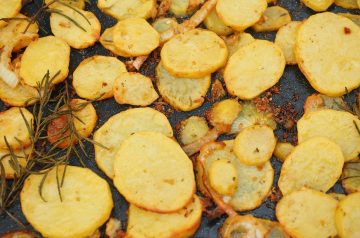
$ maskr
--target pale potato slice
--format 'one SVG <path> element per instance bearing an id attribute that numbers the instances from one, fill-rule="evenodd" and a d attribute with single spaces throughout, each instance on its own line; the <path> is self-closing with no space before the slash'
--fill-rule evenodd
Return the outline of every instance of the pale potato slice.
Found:
<path id="1" fill-rule="evenodd" d="M 151 17 L 156 9 L 156 0 L 99 0 L 97 4 L 98 8 L 106 14 L 110 15 L 118 20 L 122 20 L 133 17 L 138 17 L 146 19 Z"/>
<path id="2" fill-rule="evenodd" d="M 257 238 L 261 238 L 266 237 L 268 230 L 264 224 L 258 219 L 257 219 L 251 215 L 237 215 L 235 216 L 229 216 L 224 222 L 219 232 L 221 238 L 225 238 L 246 237 Z"/>
<path id="3" fill-rule="evenodd" d="M 209 131 L 210 130 L 206 121 L 205 118 L 197 116 L 192 116 L 182 121 L 181 122 L 179 128 L 179 138 L 180 142 L 184 145 L 187 145 L 193 143 L 193 142 L 198 140 L 206 135 Z"/>
<path id="4" fill-rule="evenodd" d="M 178 144 L 173 140 L 158 132 L 138 132 L 125 139 L 121 145 L 118 152 L 115 157 L 114 168 L 115 175 L 114 180 L 114 184 L 121 194 L 125 197 L 127 201 L 145 210 L 162 213 L 166 213 L 178 211 L 190 203 L 196 190 L 192 162 Z"/>
<path id="5" fill-rule="evenodd" d="M 22 5 L 22 1 L 20 0 L 8 0 L 6 1 L 0 1 L 0 18 L 9 18 L 14 17 L 20 12 Z M 7 23 L 4 21 L 0 21 L 0 28 L 4 27 Z"/>
<path id="6" fill-rule="evenodd" d="M 153 86 L 151 79 L 139 73 L 131 72 L 127 72 L 119 75 L 116 79 L 114 83 L 113 89 L 114 97 L 117 103 L 122 104 L 126 104 L 138 106 L 147 106 L 153 103 L 159 97 Z"/>
<path id="7" fill-rule="evenodd" d="M 345 162 L 352 160 L 357 159 L 360 152 L 360 139 L 359 134 L 356 128 L 355 123 L 359 126 L 360 124 L 360 120 L 354 115 L 348 112 L 342 111 L 337 111 L 329 109 L 324 109 L 313 112 L 307 113 L 299 120 L 297 125 L 298 129 L 298 138 L 299 144 L 311 138 L 320 136 L 325 137 L 333 141 L 338 144 L 341 148 L 344 156 Z"/>
<path id="8" fill-rule="evenodd" d="M 172 13 L 176 16 L 178 17 L 182 17 L 192 13 L 198 8 L 198 6 L 204 2 L 204 0 L 173 0 L 171 1 L 170 12 Z"/>
<path id="9" fill-rule="evenodd" d="M 0 159 L 1 163 L 4 167 L 5 171 L 5 178 L 8 179 L 13 179 L 16 173 L 12 165 L 13 158 L 12 158 L 10 153 L 9 150 L 5 149 L 0 149 Z M 13 152 L 17 157 L 17 161 L 20 165 L 21 167 L 25 167 L 26 165 L 26 160 L 28 156 L 32 153 L 32 147 L 30 146 L 26 148 L 21 148 Z"/>
<path id="10" fill-rule="evenodd" d="M 306 6 L 315 11 L 318 12 L 326 11 L 334 2 L 334 0 L 302 0 L 300 1 L 306 5 Z"/>
<path id="11" fill-rule="evenodd" d="M 56 8 L 60 6 L 64 6 L 62 5 L 67 4 L 73 7 L 75 7 L 79 9 L 84 9 L 85 7 L 85 0 L 60 0 L 59 2 L 65 3 L 64 4 L 58 3 L 56 2 L 50 5 L 49 4 L 49 8 Z M 45 3 L 48 4 L 52 2 L 54 0 L 45 0 Z"/>
<path id="12" fill-rule="evenodd" d="M 240 48 L 235 54 L 231 56 L 228 63 L 225 68 L 224 75 L 224 79 L 229 93 L 242 99 L 250 100 L 256 97 L 276 84 L 280 80 L 285 68 L 285 58 L 281 48 L 271 42 L 264 40 L 255 40 L 254 42 Z M 269 61 L 273 62 L 269 65 Z"/>
<path id="13" fill-rule="evenodd" d="M 200 78 L 205 77 L 214 72 L 225 65 L 228 56 L 228 52 L 224 41 L 217 35 L 213 32 L 205 30 L 195 29 L 182 34 L 179 34 L 166 43 L 161 50 L 161 57 L 164 68 L 172 75 L 178 77 Z"/>
<path id="14" fill-rule="evenodd" d="M 305 187 L 321 191 L 326 192 L 334 185 L 341 176 L 344 160 L 341 149 L 338 145 L 328 139 L 320 137 L 314 137 L 298 145 L 286 159 L 282 167 L 278 185 L 283 195 L 285 195 Z"/>
<path id="15" fill-rule="evenodd" d="M 340 201 L 335 214 L 335 219 L 336 227 L 340 237 L 345 238 L 356 238 L 360 236 L 360 222 L 359 218 L 360 216 L 360 191 L 349 195 L 345 198 Z"/>
<path id="16" fill-rule="evenodd" d="M 5 27 L 1 28 L 0 29 L 0 45 L 7 46 L 14 44 L 14 40 L 18 39 L 21 34 L 23 34 L 23 33 L 26 28 L 28 24 L 28 21 L 24 20 L 10 20 Z M 17 52 L 18 51 L 23 48 L 27 46 L 32 42 L 30 38 L 24 38 L 16 43 L 14 46 L 13 51 Z M 35 34 L 38 33 L 39 28 L 38 28 L 38 24 L 34 23 L 29 26 L 27 33 L 31 33 Z M 19 18 L 28 18 L 22 14 L 18 14 L 14 17 Z"/>
<path id="17" fill-rule="evenodd" d="M 9 149 L 5 141 L 4 137 L 6 137 L 8 143 L 11 148 L 15 150 L 27 147 L 31 144 L 31 140 L 28 128 L 27 129 L 26 122 L 27 122 L 29 126 L 33 126 L 33 115 L 25 108 L 13 107 L 9 109 L 0 113 L 0 149 Z M 23 113 L 24 117 L 22 117 L 21 112 Z"/>
<path id="18" fill-rule="evenodd" d="M 297 64 L 297 62 L 295 56 L 295 47 L 297 32 L 301 24 L 301 22 L 297 21 L 293 21 L 285 25 L 280 28 L 276 35 L 275 42 L 275 44 L 279 46 L 282 50 L 284 54 L 286 61 L 287 64 L 293 65 Z"/>
<path id="19" fill-rule="evenodd" d="M 230 129 L 235 120 L 239 115 L 242 110 L 242 107 L 240 103 L 239 103 L 237 99 L 226 99 L 224 100 L 219 102 L 213 105 L 211 109 L 208 111 L 206 115 L 208 120 L 210 124 L 219 130 L 225 132 L 229 132 Z"/>
<path id="20" fill-rule="evenodd" d="M 197 108 L 201 106 L 205 100 L 206 95 L 211 83 L 211 75 L 208 75 L 202 78 L 181 78 L 173 76 L 164 68 L 162 63 L 159 63 L 156 69 L 156 81 L 157 87 L 164 100 L 176 109 L 182 111 L 190 111 Z"/>
<path id="21" fill-rule="evenodd" d="M 276 139 L 273 131 L 271 127 L 260 125 L 257 125 L 246 128 L 238 134 L 234 142 L 234 152 L 238 159 L 243 163 L 247 165 L 260 166 L 269 161 L 271 158 L 276 145 Z"/>
<path id="22" fill-rule="evenodd" d="M 0 77 L 0 100 L 1 100 L 5 103 L 12 106 L 23 107 L 28 106 L 33 104 L 37 101 L 38 95 L 38 94 L 37 90 L 33 87 L 20 83 L 14 88 L 12 88 L 6 84 Z"/>
<path id="23" fill-rule="evenodd" d="M 113 97 L 113 86 L 116 79 L 123 73 L 127 71 L 125 64 L 123 63 L 115 57 L 110 57 L 97 55 L 86 59 L 82 61 L 76 69 L 73 74 L 73 79 L 72 84 L 76 92 L 80 97 L 92 100 L 101 100 Z"/>
<path id="24" fill-rule="evenodd" d="M 224 24 L 224 23 L 218 16 L 215 9 L 213 9 L 209 15 L 208 15 L 204 21 L 204 23 L 207 29 L 214 32 L 219 35 L 226 36 L 232 33 L 233 32 L 232 28 L 229 27 Z"/>
<path id="25" fill-rule="evenodd" d="M 115 26 L 113 30 L 113 42 L 116 48 L 123 54 L 120 55 L 124 57 L 137 56 L 148 55 L 155 49 L 159 46 L 160 42 L 160 36 L 158 32 L 145 20 L 141 18 L 129 18 L 118 22 Z"/>
<path id="26" fill-rule="evenodd" d="M 231 162 L 226 159 L 221 159 L 221 158 L 211 163 L 208 173 L 208 177 L 210 185 L 218 194 L 225 195 L 229 195 L 229 196 L 233 195 L 237 188 L 238 180 L 237 172 L 235 167 Z"/>
<path id="27" fill-rule="evenodd" d="M 275 157 L 279 159 L 282 162 L 284 162 L 294 149 L 296 147 L 292 145 L 292 144 L 284 142 L 278 142 L 276 145 L 274 152 Z"/>
<path id="28" fill-rule="evenodd" d="M 302 189 L 285 196 L 279 201 L 276 207 L 276 217 L 291 237 L 298 238 L 322 238 L 335 237 L 337 233 L 335 225 L 335 210 L 338 204 L 338 201 L 330 196 L 321 192 L 309 189 Z"/>
<path id="29" fill-rule="evenodd" d="M 20 196 L 22 210 L 27 220 L 31 225 L 45 237 L 84 237 L 92 235 L 101 225 L 105 223 L 110 216 L 113 206 L 113 202 L 110 188 L 107 182 L 89 169 L 72 166 L 67 166 L 64 175 L 65 166 L 60 166 L 51 170 L 48 174 L 43 184 L 41 194 L 39 191 L 44 175 L 30 175 L 26 180 Z M 63 175 L 65 176 L 64 181 L 60 189 L 61 195 L 60 200 L 58 189 L 58 181 L 61 181 Z"/>
<path id="30" fill-rule="evenodd" d="M 224 22 L 227 25 L 238 31 L 242 31 L 258 22 L 265 11 L 267 7 L 267 0 L 254 0 L 250 1 L 246 0 L 218 0 L 216 7 L 216 11 L 218 15 Z"/>
<path id="31" fill-rule="evenodd" d="M 342 185 L 347 194 L 351 193 L 360 192 L 360 161 L 353 161 L 355 162 L 350 162 L 345 164 L 343 169 L 342 180 Z"/>
<path id="32" fill-rule="evenodd" d="M 344 13 L 338 13 L 338 15 L 345 17 L 351 20 L 360 27 L 360 15 L 356 14 Z M 359 0 L 359 4 L 360 2 L 360 0 Z"/>
<path id="33" fill-rule="evenodd" d="M 113 39 L 113 31 L 115 27 L 114 26 L 109 28 L 108 28 L 104 31 L 99 40 L 102 46 L 110 51 L 114 54 L 118 56 L 119 56 L 124 53 L 122 52 L 115 47 Z"/>
<path id="34" fill-rule="evenodd" d="M 283 26 L 291 22 L 291 16 L 288 10 L 279 6 L 271 6 L 273 7 L 268 7 L 263 14 L 260 20 L 254 25 L 251 27 L 257 32 L 261 32 L 276 31 Z"/>
<path id="35" fill-rule="evenodd" d="M 258 219 L 268 230 L 266 234 L 265 238 L 290 238 L 290 237 L 286 232 L 279 222 L 275 222 L 270 220 L 262 219 Z"/>
<path id="36" fill-rule="evenodd" d="M 114 169 L 113 165 L 115 156 L 119 148 L 124 140 L 135 132 L 148 131 L 160 132 L 169 137 L 173 136 L 172 128 L 168 120 L 165 115 L 151 108 L 134 108 L 119 113 L 113 116 L 94 133 L 94 140 L 105 147 L 102 147 L 95 144 L 95 159 L 98 166 L 105 174 L 111 178 L 114 176 Z"/>
<path id="37" fill-rule="evenodd" d="M 323 94 L 334 97 L 343 95 L 360 86 L 360 54 L 357 53 L 360 51 L 360 28 L 349 19 L 329 12 L 314 15 L 310 17 L 302 24 L 298 30 L 298 34 L 296 42 L 295 53 L 298 64 L 300 68 L 314 89 Z M 331 45 L 337 47 L 328 47 Z"/>
<path id="38" fill-rule="evenodd" d="M 252 35 L 248 33 L 243 32 L 241 33 L 237 33 L 233 35 L 226 38 L 225 41 L 226 44 L 229 52 L 229 57 L 231 56 L 240 48 L 255 41 L 255 40 Z"/>
<path id="39" fill-rule="evenodd" d="M 359 7 L 357 1 L 358 0 L 335 0 L 335 5 L 348 9 L 359 9 Z"/>
<path id="40" fill-rule="evenodd" d="M 128 223 L 126 233 L 127 237 L 146 238 L 150 237 L 173 238 L 177 238 L 192 237 L 200 225 L 202 213 L 202 204 L 199 198 L 195 195 L 190 204 L 178 211 L 173 213 L 161 214 L 148 211 L 139 208 L 131 204 L 128 211 Z"/>
<path id="41" fill-rule="evenodd" d="M 160 33 L 163 33 L 167 31 L 167 30 L 174 29 L 174 30 L 177 29 L 178 25 L 178 24 L 175 18 L 158 18 L 152 23 L 152 27 L 157 31 Z"/>
<path id="42" fill-rule="evenodd" d="M 59 38 L 52 36 L 46 36 L 48 37 L 43 37 L 29 44 L 24 53 L 21 59 L 20 73 L 20 77 L 24 80 L 25 83 L 31 86 L 37 86 L 37 83 L 40 83 L 45 75 L 49 70 L 50 78 L 59 72 L 58 76 L 51 82 L 55 84 L 59 83 L 65 80 L 68 75 L 69 70 L 70 54 L 70 47 L 66 42 Z"/>

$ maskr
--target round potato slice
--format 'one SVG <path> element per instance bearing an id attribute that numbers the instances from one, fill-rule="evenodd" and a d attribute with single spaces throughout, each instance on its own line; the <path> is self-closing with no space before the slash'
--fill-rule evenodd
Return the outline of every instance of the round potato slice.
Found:
<path id="1" fill-rule="evenodd" d="M 232 33 L 233 32 L 232 28 L 229 27 L 224 24 L 224 23 L 218 16 L 215 9 L 213 9 L 209 15 L 208 15 L 204 21 L 204 23 L 207 29 L 216 33 L 216 34 L 226 36 Z"/>
<path id="2" fill-rule="evenodd" d="M 273 7 L 268 7 L 265 11 L 262 17 L 252 28 L 257 32 L 262 32 L 275 31 L 277 30 L 291 21 L 291 17 L 289 11 L 286 9 L 279 6 L 271 6 Z"/>
<path id="3" fill-rule="evenodd" d="M 238 181 L 237 172 L 235 166 L 226 159 L 219 159 L 213 162 L 212 162 L 209 168 L 208 175 L 209 182 L 211 187 L 218 193 L 222 195 L 231 195 L 236 191 L 237 185 L 237 179 Z"/>
<path id="4" fill-rule="evenodd" d="M 181 122 L 179 126 L 179 139 L 180 141 L 183 145 L 187 145 L 193 143 L 193 142 L 198 140 L 205 136 L 209 131 L 210 130 L 207 123 L 206 119 L 202 117 L 194 116 L 192 116 L 182 121 Z"/>
<path id="5" fill-rule="evenodd" d="M 74 88 L 76 92 L 80 97 L 85 98 L 91 100 L 101 100 L 113 97 L 113 86 L 116 79 L 123 73 L 127 71 L 125 64 L 123 63 L 115 57 L 102 56 L 98 55 L 86 59 L 82 61 L 76 69 L 73 74 L 73 79 L 72 83 Z"/>
<path id="6" fill-rule="evenodd" d="M 98 166 L 105 174 L 111 178 L 114 176 L 114 158 L 123 141 L 128 137 L 134 133 L 144 131 L 150 131 L 159 132 L 169 137 L 173 136 L 172 128 L 166 116 L 163 114 L 151 108 L 134 108 L 119 113 L 113 116 L 94 133 L 94 141 L 98 142 L 105 147 L 102 147 L 95 144 L 95 159 Z"/>
<path id="7" fill-rule="evenodd" d="M 178 26 L 178 24 L 175 18 L 157 18 L 152 24 L 153 28 L 160 33 L 166 32 L 166 31 L 170 29 L 174 29 L 175 30 Z"/>
<path id="8" fill-rule="evenodd" d="M 191 12 L 188 11 L 189 5 L 190 0 L 173 0 L 171 1 L 170 12 L 171 12 L 176 16 L 184 16 Z"/>
<path id="9" fill-rule="evenodd" d="M 262 125 L 253 125 L 255 126 L 248 127 L 239 133 L 234 142 L 234 152 L 238 159 L 243 163 L 247 165 L 251 165 L 255 166 L 262 165 L 271 159 L 274 150 L 276 145 L 276 139 L 273 131 L 270 127 Z"/>
<path id="10" fill-rule="evenodd" d="M 128 202 L 146 210 L 161 213 L 166 213 L 178 211 L 190 203 L 196 190 L 192 163 L 180 146 L 173 140 L 158 132 L 138 132 L 128 138 L 122 143 L 118 152 L 115 157 L 114 170 L 115 174 L 114 181 L 115 186 Z"/>
<path id="11" fill-rule="evenodd" d="M 276 35 L 275 42 L 275 44 L 279 46 L 282 50 L 284 54 L 286 61 L 287 64 L 293 65 L 297 64 L 297 62 L 295 56 L 295 47 L 297 32 L 301 24 L 301 22 L 297 21 L 293 21 L 285 25 L 280 28 Z"/>
<path id="12" fill-rule="evenodd" d="M 335 0 L 335 5 L 348 9 L 359 9 L 359 4 L 358 6 L 357 0 Z"/>
<path id="13" fill-rule="evenodd" d="M 279 201 L 276 207 L 276 217 L 291 237 L 298 238 L 315 238 L 313 237 L 322 238 L 335 237 L 337 234 L 334 218 L 335 214 L 335 210 L 338 204 L 338 201 L 330 196 L 321 192 L 309 189 L 302 189 L 285 196 Z"/>
<path id="14" fill-rule="evenodd" d="M 66 42 L 59 38 L 52 36 L 47 36 L 39 39 L 29 44 L 24 53 L 21 59 L 20 73 L 20 77 L 24 80 L 25 83 L 31 86 L 37 86 L 37 82 L 39 84 L 48 71 L 50 74 L 50 78 L 59 72 L 58 76 L 51 82 L 55 84 L 59 83 L 65 80 L 68 75 L 69 70 L 70 54 L 70 47 Z"/>
<path id="15" fill-rule="evenodd" d="M 246 0 L 218 0 L 216 7 L 217 14 L 223 21 L 227 25 L 238 31 L 242 31 L 258 22 L 265 11 L 267 7 L 267 0 L 254 0 L 250 1 Z"/>
<path id="16" fill-rule="evenodd" d="M 276 145 L 274 152 L 275 157 L 281 161 L 282 162 L 284 162 L 288 157 L 294 149 L 296 147 L 291 144 L 286 142 L 278 142 Z"/>
<path id="17" fill-rule="evenodd" d="M 27 147 L 31 144 L 31 140 L 28 128 L 27 127 L 27 123 L 29 126 L 33 126 L 33 115 L 25 108 L 12 107 L 6 111 L 0 113 L 0 149 L 9 149 L 5 141 L 5 137 L 10 147 L 15 150 Z M 22 117 L 21 111 L 24 115 Z"/>
<path id="18" fill-rule="evenodd" d="M 229 57 L 231 56 L 240 48 L 255 41 L 255 40 L 251 34 L 242 32 L 244 33 L 238 33 L 228 37 L 225 40 L 227 47 L 229 51 Z"/>
<path id="19" fill-rule="evenodd" d="M 310 83 L 312 87 L 321 93 L 332 97 L 341 96 L 360 86 L 360 54 L 357 53 L 360 52 L 360 28 L 353 22 L 346 18 L 329 12 L 314 15 L 308 18 L 299 28 L 296 42 L 295 53 L 299 67 Z"/>
<path id="20" fill-rule="evenodd" d="M 248 100 L 256 97 L 276 84 L 280 80 L 285 68 L 285 58 L 282 51 L 278 46 L 271 42 L 263 40 L 255 40 L 254 42 L 240 48 L 235 54 L 231 56 L 224 72 L 224 79 L 229 93 L 242 99 Z M 270 60 L 272 63 L 268 64 Z"/>
<path id="21" fill-rule="evenodd" d="M 5 171 L 5 178 L 8 179 L 13 179 L 16 173 L 16 172 L 10 162 L 11 161 L 13 160 L 9 151 L 10 150 L 0 149 L 0 159 L 1 163 L 4 167 Z M 26 148 L 22 148 L 13 152 L 17 157 L 17 161 L 21 167 L 25 167 L 26 165 L 26 160 L 28 156 L 28 155 L 32 153 L 32 147 L 30 146 Z"/>
<path id="22" fill-rule="evenodd" d="M 159 97 L 153 86 L 151 79 L 139 73 L 130 72 L 126 72 L 121 74 L 114 82 L 113 90 L 115 99 L 119 104 L 128 104 L 138 106 L 147 106 L 153 103 Z"/>
<path id="23" fill-rule="evenodd" d="M 157 80 L 156 81 L 157 87 L 164 100 L 176 109 L 182 111 L 190 111 L 197 108 L 201 106 L 205 100 L 205 97 L 211 83 L 211 75 L 208 75 L 202 78 L 181 78 L 172 76 L 163 66 L 160 62 L 156 69 Z"/>
<path id="24" fill-rule="evenodd" d="M 307 113 L 299 120 L 297 125 L 298 129 L 298 138 L 299 144 L 314 137 L 325 137 L 333 141 L 338 144 L 341 148 L 344 156 L 345 162 L 352 160 L 357 159 L 360 152 L 360 138 L 355 123 L 360 127 L 360 120 L 354 115 L 348 112 L 343 111 L 339 111 L 328 109 L 324 109 L 316 111 Z"/>
<path id="25" fill-rule="evenodd" d="M 60 2 L 64 3 L 64 4 L 59 3 L 56 2 L 50 5 L 49 4 L 49 8 L 56 8 L 60 6 L 64 6 L 65 3 L 73 7 L 75 7 L 79 9 L 84 9 L 85 7 L 85 0 L 61 0 Z M 48 4 L 52 2 L 54 0 L 45 0 L 45 3 Z"/>
<path id="26" fill-rule="evenodd" d="M 97 42 L 100 37 L 101 25 L 99 21 L 95 15 L 91 12 L 78 9 L 75 10 L 66 6 L 60 6 L 50 15 L 50 22 L 52 33 L 56 36 L 62 39 L 68 43 L 72 47 L 76 49 L 82 49 L 87 48 L 93 45 Z M 78 25 L 74 24 L 68 17 L 77 22 Z"/>
<path id="27" fill-rule="evenodd" d="M 360 191 L 347 196 L 339 202 L 339 204 L 336 210 L 335 217 L 335 221 L 337 230 L 341 238 L 356 238 L 360 236 L 360 222 L 359 218 L 360 210 Z"/>
<path id="28" fill-rule="evenodd" d="M 0 18 L 9 18 L 14 17 L 20 12 L 22 5 L 22 1 L 20 0 L 10 0 L 6 1 L 1 1 L 0 4 Z M 1 28 L 7 24 L 5 21 L 0 21 L 0 28 Z"/>
<path id="29" fill-rule="evenodd" d="M 306 6 L 315 11 L 318 12 L 326 11 L 334 2 L 334 0 L 301 0 Z"/>
<path id="30" fill-rule="evenodd" d="M 114 54 L 118 56 L 119 56 L 123 53 L 115 47 L 113 40 L 113 31 L 115 27 L 114 26 L 110 28 L 108 28 L 106 29 L 101 36 L 99 40 L 99 41 L 104 48 L 109 50 L 110 51 Z"/>
<path id="31" fill-rule="evenodd" d="M 200 225 L 202 213 L 202 205 L 200 199 L 195 195 L 193 198 L 191 203 L 184 208 L 174 213 L 161 214 L 148 211 L 139 208 L 131 204 L 128 213 L 128 222 L 126 234 L 130 237 L 143 238 L 151 237 L 174 238 L 192 237 Z"/>
<path id="32" fill-rule="evenodd" d="M 360 192 L 360 161 L 355 161 L 353 162 L 345 163 L 342 176 L 342 185 L 347 194 L 358 192 Z"/>
<path id="33" fill-rule="evenodd" d="M 49 172 L 43 184 L 41 192 L 39 194 L 39 187 L 41 186 L 44 175 L 30 175 L 26 180 L 20 196 L 22 210 L 26 218 L 33 227 L 45 237 L 86 237 L 92 235 L 102 224 L 106 222 L 110 215 L 113 207 L 113 202 L 110 188 L 107 182 L 89 169 L 72 166 L 66 166 L 64 182 L 60 188 L 61 196 L 60 200 L 58 189 L 58 181 L 62 179 L 65 167 L 61 166 Z"/>
<path id="34" fill-rule="evenodd" d="M 125 57 L 129 57 L 147 55 L 151 53 L 155 49 L 159 46 L 160 40 L 160 36 L 158 32 L 145 20 L 141 18 L 131 18 L 120 21 L 116 24 L 113 30 L 113 41 L 116 48 L 122 53 L 121 56 Z"/>
<path id="35" fill-rule="evenodd" d="M 195 29 L 182 34 L 179 34 L 166 43 L 161 50 L 161 57 L 164 68 L 172 75 L 177 77 L 198 78 L 206 77 L 220 68 L 225 65 L 228 56 L 228 52 L 224 41 L 217 35 L 213 32 L 205 30 Z"/>
<path id="36" fill-rule="evenodd" d="M 0 78 L 0 100 L 9 105 L 19 107 L 23 107 L 28 106 L 33 104 L 37 101 L 38 95 L 38 94 L 37 90 L 33 87 L 20 83 L 14 88 L 11 87 L 7 84 Z"/>
<path id="37" fill-rule="evenodd" d="M 156 9 L 156 0 L 103 0 L 99 0 L 97 4 L 100 10 L 109 15 L 119 20 L 121 20 L 132 17 L 138 17 L 146 19 L 151 17 Z"/>
<path id="38" fill-rule="evenodd" d="M 321 191 L 326 192 L 335 184 L 341 175 L 344 162 L 344 158 L 340 147 L 336 144 L 328 139 L 320 137 L 314 137 L 298 145 L 286 159 L 282 167 L 278 185 L 283 195 L 285 195 L 305 187 Z"/>

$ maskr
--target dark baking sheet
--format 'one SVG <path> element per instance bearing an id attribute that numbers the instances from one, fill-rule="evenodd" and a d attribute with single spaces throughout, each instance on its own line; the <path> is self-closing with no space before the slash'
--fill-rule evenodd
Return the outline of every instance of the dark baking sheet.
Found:
<path id="1" fill-rule="evenodd" d="M 315 92 L 300 71 L 297 66 L 287 66 L 284 74 L 280 81 L 277 85 L 281 92 L 272 96 L 272 103 L 278 106 L 282 106 L 289 103 L 294 106 L 298 119 L 303 113 L 303 105 L 307 96 Z M 111 182 L 98 168 L 94 160 L 94 153 L 93 146 L 85 142 L 87 151 L 90 156 L 90 160 L 84 159 L 88 167 L 107 180 L 111 186 L 115 205 L 112 216 L 121 220 L 125 229 L 126 219 L 127 203 L 114 187 Z M 98 43 L 94 46 L 83 50 L 76 50 L 72 49 L 71 56 L 70 71 L 68 81 L 71 82 L 72 78 L 72 73 L 79 63 L 83 60 L 94 55 L 112 55 Z M 94 103 L 99 119 L 96 129 L 105 123 L 109 117 L 122 111 L 130 107 L 118 104 L 112 99 Z M 315 13 L 302 5 L 299 0 L 278 0 L 277 5 L 284 7 L 290 11 L 293 20 L 302 20 Z M 213 238 L 217 237 L 218 229 L 226 217 L 222 217 L 209 222 L 204 216 L 201 226 L 194 237 L 197 238 Z M 191 112 L 175 112 L 168 116 L 175 132 L 175 125 L 182 120 L 192 115 L 198 115 L 203 116 L 205 111 L 211 107 L 212 103 L 207 101 L 203 106 Z M 102 25 L 102 31 L 114 25 L 116 21 L 110 17 L 102 13 L 96 6 L 96 0 L 91 0 L 91 4 L 86 4 L 86 10 L 92 11 L 98 18 Z M 276 204 L 267 199 L 260 208 L 243 214 L 250 213 L 257 217 L 275 220 L 274 208 Z M 0 234 L 10 231 L 23 229 L 7 216 L 0 216 Z M 21 211 L 20 203 L 18 202 L 8 210 L 17 217 L 21 222 L 25 224 L 27 229 L 34 230 L 25 219 Z M 42 0 L 35 0 L 23 7 L 22 11 L 25 15 L 32 16 L 41 5 Z M 156 64 L 155 60 L 149 59 L 140 71 L 144 74 L 154 78 L 154 71 Z M 45 15 L 40 21 L 43 29 L 40 33 L 43 36 L 51 34 L 51 30 L 49 26 L 49 16 Z M 273 157 L 272 164 L 276 172 L 275 175 L 274 186 L 276 186 L 281 166 L 281 164 Z M 274 40 L 275 33 L 254 33 L 255 38 Z M 328 11 L 339 12 L 350 12 L 359 14 L 360 10 L 348 10 L 333 6 Z M 349 103 L 354 103 L 354 92 L 346 97 Z M 280 127 L 276 132 L 280 140 L 283 136 L 284 130 Z M 342 187 L 338 184 L 330 191 L 343 192 Z M 0 111 L 6 110 L 6 105 L 0 102 Z M 79 165 L 75 160 L 72 164 Z M 214 75 L 214 78 L 219 77 L 219 75 Z M 291 131 L 294 133 L 295 129 Z"/>

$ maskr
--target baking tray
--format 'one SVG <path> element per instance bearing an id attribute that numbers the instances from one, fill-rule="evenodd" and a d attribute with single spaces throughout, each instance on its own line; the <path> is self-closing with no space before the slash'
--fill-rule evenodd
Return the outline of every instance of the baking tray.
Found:
<path id="1" fill-rule="evenodd" d="M 300 71 L 297 66 L 287 66 L 285 72 L 277 86 L 280 92 L 272 95 L 272 103 L 280 107 L 286 105 L 290 105 L 297 113 L 296 118 L 302 117 L 303 111 L 303 105 L 306 97 L 315 92 Z M 86 165 L 100 176 L 106 179 L 109 183 L 111 187 L 115 206 L 113 211 L 112 216 L 121 220 L 125 229 L 127 217 L 126 214 L 128 205 L 125 200 L 114 187 L 111 180 L 106 177 L 97 167 L 94 158 L 94 150 L 91 144 L 85 143 L 90 159 L 84 159 Z M 71 86 L 72 73 L 81 61 L 94 55 L 113 55 L 98 43 L 92 47 L 82 50 L 71 50 L 71 56 L 70 71 L 68 80 Z M 112 99 L 94 103 L 99 119 L 95 130 L 105 123 L 109 117 L 129 108 L 129 106 L 119 105 Z M 306 7 L 297 0 L 278 0 L 277 5 L 281 6 L 289 10 L 293 20 L 302 20 L 315 13 Z M 226 217 L 224 216 L 211 221 L 203 216 L 201 226 L 193 238 L 216 238 L 218 234 L 218 229 L 221 225 Z M 190 112 L 179 112 L 175 111 L 168 115 L 172 126 L 175 132 L 175 126 L 182 120 L 190 116 L 195 115 L 203 116 L 206 110 L 210 108 L 213 103 L 207 100 L 202 107 Z M 276 205 L 274 202 L 268 199 L 257 209 L 240 214 L 252 214 L 257 217 L 268 219 L 275 220 L 275 214 L 274 209 Z M 86 4 L 86 9 L 94 13 L 100 21 L 102 26 L 102 31 L 116 23 L 114 19 L 102 13 L 96 6 L 97 0 L 91 0 L 91 4 Z M 0 234 L 11 231 L 22 229 L 12 219 L 4 215 L 0 217 Z M 140 72 L 152 78 L 154 78 L 157 61 L 152 56 L 142 68 Z M 27 230 L 33 230 L 22 214 L 19 200 L 8 210 L 14 215 L 25 225 Z M 23 7 L 22 13 L 28 16 L 32 16 L 41 5 L 42 0 L 34 0 Z M 42 37 L 51 34 L 49 22 L 49 16 L 45 14 L 39 21 L 43 29 L 39 32 Z M 274 186 L 276 186 L 282 164 L 273 157 L 271 161 L 275 171 Z M 250 31 L 256 38 L 274 41 L 275 33 L 255 33 Z M 281 141 L 283 137 L 284 133 L 291 135 L 296 135 L 296 127 L 289 132 L 280 127 L 275 131 Z M 336 6 L 332 6 L 328 11 L 337 12 L 348 12 L 360 14 L 360 10 L 348 10 L 340 8 Z M 348 103 L 354 103 L 355 97 L 355 92 L 353 92 L 345 97 Z M 337 183 L 331 191 L 343 193 L 342 187 Z M 8 108 L 0 101 L 0 112 Z M 219 74 L 214 74 L 213 79 L 222 77 Z M 72 164 L 79 165 L 77 161 L 73 159 Z"/>

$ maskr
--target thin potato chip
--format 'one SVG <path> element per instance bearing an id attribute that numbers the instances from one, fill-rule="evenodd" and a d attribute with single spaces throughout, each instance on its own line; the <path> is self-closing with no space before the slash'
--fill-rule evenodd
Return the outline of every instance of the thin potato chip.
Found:
<path id="1" fill-rule="evenodd" d="M 349 195 L 340 201 L 338 206 L 336 210 L 335 217 L 336 227 L 341 238 L 356 238 L 360 236 L 360 222 L 359 218 L 360 210 L 360 192 Z"/>
<path id="2" fill-rule="evenodd" d="M 182 121 L 181 122 L 179 126 L 179 133 L 178 131 L 180 141 L 183 145 L 187 145 L 192 143 L 197 140 L 205 136 L 209 131 L 210 130 L 206 121 L 205 118 L 196 116 L 192 116 Z"/>
<path id="3" fill-rule="evenodd" d="M 5 1 L 0 1 L 0 18 L 9 18 L 14 17 L 20 12 L 22 5 L 22 1 L 20 0 L 7 0 Z M 7 24 L 5 21 L 0 21 L 0 28 L 1 28 Z"/>
<path id="4" fill-rule="evenodd" d="M 209 15 L 208 15 L 204 21 L 204 23 L 207 29 L 216 33 L 216 34 L 226 36 L 232 33 L 234 31 L 229 27 L 224 24 L 224 23 L 218 16 L 215 9 L 213 9 Z"/>
<path id="5" fill-rule="evenodd" d="M 110 15 L 118 20 L 122 20 L 133 17 L 138 17 L 146 19 L 151 17 L 156 9 L 156 0 L 99 0 L 97 4 L 98 8 L 106 14 Z"/>
<path id="6" fill-rule="evenodd" d="M 335 5 L 339 6 L 343 8 L 350 9 L 359 9 L 359 7 L 357 1 L 358 0 L 335 0 Z"/>
<path id="7" fill-rule="evenodd" d="M 260 20 L 254 25 L 251 27 L 257 32 L 262 32 L 275 31 L 277 30 L 288 23 L 291 22 L 291 18 L 290 14 L 287 9 L 283 8 L 279 6 L 271 6 L 273 7 L 268 7 L 263 14 Z"/>
<path id="8" fill-rule="evenodd" d="M 315 11 L 319 12 L 326 11 L 334 2 L 334 0 L 301 0 L 306 6 Z"/>
<path id="9" fill-rule="evenodd" d="M 293 21 L 285 25 L 280 28 L 276 35 L 275 42 L 282 50 L 284 54 L 286 61 L 287 64 L 293 65 L 297 64 L 296 58 L 295 55 L 295 48 L 297 32 L 301 24 L 301 22 L 297 21 Z"/>

